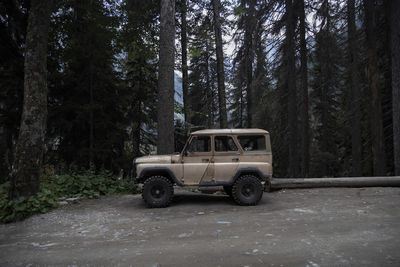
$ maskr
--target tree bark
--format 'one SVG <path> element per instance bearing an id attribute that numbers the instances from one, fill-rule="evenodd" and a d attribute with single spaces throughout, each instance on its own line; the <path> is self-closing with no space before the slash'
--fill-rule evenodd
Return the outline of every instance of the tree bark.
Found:
<path id="1" fill-rule="evenodd" d="M 367 46 L 368 68 L 368 79 L 371 96 L 371 128 L 373 163 L 373 172 L 374 176 L 385 175 L 386 173 L 386 158 L 384 147 L 383 126 L 382 117 L 381 94 L 379 86 L 378 76 L 376 44 L 375 15 L 373 1 L 364 0 L 366 25 Z"/>
<path id="2" fill-rule="evenodd" d="M 25 47 L 24 82 L 24 102 L 19 135 L 15 157 L 11 175 L 11 185 L 10 198 L 15 199 L 22 196 L 27 197 L 37 193 L 40 186 L 40 174 L 42 165 L 43 157 L 47 115 L 47 44 L 50 19 L 53 0 L 32 0 L 28 23 Z"/>
<path id="3" fill-rule="evenodd" d="M 286 42 L 287 70 L 288 102 L 288 126 L 289 134 L 288 138 L 289 148 L 289 175 L 292 177 L 296 177 L 298 173 L 297 167 L 298 169 L 297 132 L 297 103 L 296 80 L 295 57 L 295 20 L 293 2 L 292 0 L 285 0 L 286 8 Z"/>
<path id="4" fill-rule="evenodd" d="M 223 52 L 222 35 L 220 19 L 220 13 L 219 9 L 220 5 L 220 0 L 212 0 L 214 17 L 214 26 L 216 42 L 217 67 L 217 73 L 218 91 L 219 113 L 220 128 L 227 128 L 227 114 L 226 105 L 225 84 L 224 63 Z"/>
<path id="5" fill-rule="evenodd" d="M 254 52 L 253 41 L 253 37 L 254 29 L 256 22 L 254 21 L 255 11 L 255 1 L 252 0 L 248 1 L 248 11 L 246 15 L 245 32 L 245 38 L 244 42 L 245 46 L 245 55 L 244 53 L 245 61 L 246 85 L 246 92 L 247 110 L 246 108 L 247 116 L 247 127 L 250 128 L 252 127 L 253 105 L 253 95 L 252 91 L 253 71 Z"/>
<path id="6" fill-rule="evenodd" d="M 400 22 L 400 0 L 390 0 L 392 6 L 391 9 L 391 36 L 392 78 L 392 92 L 393 114 L 393 128 L 394 150 L 394 159 L 395 175 L 400 175 L 400 33 L 398 29 Z"/>
<path id="7" fill-rule="evenodd" d="M 355 19 L 355 0 L 348 0 L 347 3 L 348 44 L 349 57 L 350 85 L 349 91 L 353 92 L 352 93 L 351 110 L 351 127 L 352 137 L 351 141 L 352 145 L 352 176 L 362 176 L 362 170 L 361 159 L 362 155 L 361 146 L 361 117 L 360 100 L 361 102 L 360 84 L 358 72 L 358 64 L 357 43 Z"/>
<path id="8" fill-rule="evenodd" d="M 301 162 L 301 177 L 308 177 L 309 169 L 309 132 L 308 101 L 308 68 L 307 57 L 306 34 L 306 26 L 305 15 L 304 0 L 300 0 L 300 14 L 299 18 L 300 22 L 299 26 L 300 28 L 300 57 L 301 65 L 300 69 L 301 75 L 301 91 L 302 95 L 301 110 L 301 153 L 302 157 Z"/>
<path id="9" fill-rule="evenodd" d="M 209 42 L 209 41 L 208 37 L 205 41 L 206 42 L 205 61 L 205 69 L 206 87 L 205 89 L 206 93 L 206 104 L 207 124 L 207 128 L 212 128 L 214 122 L 212 119 L 213 117 L 212 112 L 213 114 L 212 105 L 213 107 L 212 102 L 214 100 L 211 95 L 212 90 L 211 85 L 209 59 L 210 61 L 210 52 L 211 46 Z"/>
<path id="10" fill-rule="evenodd" d="M 189 106 L 188 95 L 188 76 L 187 53 L 187 23 L 186 19 L 187 5 L 186 0 L 181 0 L 182 9 L 181 12 L 181 35 L 182 57 L 182 81 L 183 101 L 185 122 L 187 126 L 190 122 Z"/>
<path id="11" fill-rule="evenodd" d="M 89 94 L 90 100 L 89 98 L 90 104 L 89 117 L 89 168 L 93 168 L 91 167 L 94 166 L 93 156 L 94 158 L 94 111 L 93 113 L 94 105 L 93 82 L 93 75 L 92 66 L 90 66 L 89 89 Z"/>
<path id="12" fill-rule="evenodd" d="M 161 0 L 160 31 L 160 43 L 158 88 L 159 92 L 157 113 L 158 131 L 158 135 L 157 150 L 158 154 L 166 154 L 174 152 L 174 52 L 175 30 L 175 0 Z"/>

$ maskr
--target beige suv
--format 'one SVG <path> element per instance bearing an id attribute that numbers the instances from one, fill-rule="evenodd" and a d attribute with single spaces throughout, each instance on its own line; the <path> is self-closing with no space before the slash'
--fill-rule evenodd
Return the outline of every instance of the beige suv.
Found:
<path id="1" fill-rule="evenodd" d="M 259 129 L 211 129 L 192 132 L 182 152 L 174 155 L 152 155 L 136 158 L 134 162 L 136 166 L 136 175 L 135 182 L 143 183 L 142 196 L 147 206 L 153 208 L 167 207 L 173 198 L 173 185 L 197 187 L 215 186 L 223 186 L 224 190 L 238 205 L 256 205 L 262 197 L 265 186 L 269 186 L 269 179 L 272 175 L 272 157 L 269 132 Z"/>

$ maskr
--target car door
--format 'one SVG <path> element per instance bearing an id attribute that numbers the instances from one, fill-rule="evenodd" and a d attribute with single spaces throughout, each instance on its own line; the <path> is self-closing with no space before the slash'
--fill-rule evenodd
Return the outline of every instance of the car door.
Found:
<path id="1" fill-rule="evenodd" d="M 184 184 L 189 185 L 198 185 L 202 179 L 207 179 L 213 176 L 213 170 L 211 162 L 212 158 L 211 137 L 207 135 L 200 135 L 198 136 L 193 136 L 183 155 L 183 171 L 184 175 L 183 178 Z"/>
<path id="2" fill-rule="evenodd" d="M 214 155 L 213 159 L 214 165 L 214 175 L 213 179 L 216 181 L 226 181 L 231 179 L 237 171 L 239 164 L 241 152 L 233 136 L 226 135 L 214 136 Z"/>

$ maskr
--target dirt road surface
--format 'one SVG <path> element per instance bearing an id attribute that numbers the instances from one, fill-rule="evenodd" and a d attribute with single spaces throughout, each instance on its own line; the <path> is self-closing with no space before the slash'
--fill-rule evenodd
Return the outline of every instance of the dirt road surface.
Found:
<path id="1" fill-rule="evenodd" d="M 93 200 L 87 200 L 58 209 L 48 214 L 34 216 L 22 222 L 0 225 L 0 266 L 7 266 L 69 266 L 218 266 L 400 266 L 400 188 L 326 188 L 322 189 L 305 189 L 283 190 L 265 194 L 260 204 L 254 207 L 237 207 L 227 196 L 199 194 L 178 190 L 171 207 L 163 209 L 146 209 L 139 195 L 114 196 Z"/>

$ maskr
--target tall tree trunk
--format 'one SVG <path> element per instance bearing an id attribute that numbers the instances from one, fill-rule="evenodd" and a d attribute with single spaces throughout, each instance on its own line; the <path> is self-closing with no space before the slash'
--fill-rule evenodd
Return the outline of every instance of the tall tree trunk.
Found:
<path id="1" fill-rule="evenodd" d="M 286 12 L 287 16 L 286 23 L 286 46 L 287 66 L 286 66 L 288 93 L 288 126 L 289 134 L 288 132 L 289 154 L 289 175 L 292 177 L 296 177 L 298 173 L 297 167 L 298 169 L 297 132 L 297 105 L 296 80 L 295 57 L 295 20 L 293 2 L 292 0 L 286 0 Z"/>
<path id="2" fill-rule="evenodd" d="M 211 89 L 210 72 L 210 68 L 209 64 L 210 56 L 210 45 L 208 37 L 206 40 L 206 48 L 205 55 L 206 53 L 205 62 L 205 67 L 206 85 L 206 89 L 205 87 L 206 93 L 206 99 L 205 103 L 206 103 L 207 124 L 207 128 L 212 128 L 213 124 L 212 117 L 212 103 L 213 99 L 211 95 L 212 87 Z"/>
<path id="3" fill-rule="evenodd" d="M 133 153 L 134 157 L 137 157 L 141 155 L 140 150 L 141 133 L 142 115 L 142 101 L 139 99 L 136 103 L 136 111 L 137 117 L 136 121 L 134 121 L 132 129 L 132 135 Z M 140 87 L 140 83 L 139 81 L 139 85 Z"/>
<path id="4" fill-rule="evenodd" d="M 220 13 L 219 9 L 220 5 L 220 0 L 212 0 L 214 17 L 214 24 L 216 43 L 217 67 L 218 94 L 219 110 L 219 119 L 221 128 L 227 128 L 227 114 L 226 105 L 225 84 L 224 63 L 223 52 L 222 35 L 220 19 Z"/>
<path id="5" fill-rule="evenodd" d="M 300 0 L 300 13 L 299 17 L 300 23 L 300 57 L 301 65 L 300 69 L 301 75 L 301 92 L 302 96 L 301 107 L 301 153 L 302 157 L 301 162 L 301 177 L 308 177 L 309 169 L 309 132 L 308 101 L 308 68 L 307 57 L 306 34 L 306 28 L 304 0 Z"/>
<path id="6" fill-rule="evenodd" d="M 394 0 L 390 2 L 392 6 L 391 11 L 392 11 L 391 18 L 391 47 L 392 55 L 391 53 L 392 61 L 392 92 L 393 114 L 393 127 L 394 149 L 394 159 L 395 175 L 400 176 L 400 33 L 398 27 L 400 24 L 400 0 Z"/>
<path id="7" fill-rule="evenodd" d="M 20 129 L 15 158 L 11 175 L 11 185 L 10 198 L 15 199 L 24 196 L 26 197 L 38 193 L 40 185 L 40 174 L 43 158 L 45 133 L 46 129 L 47 111 L 47 47 L 48 33 L 52 4 L 52 0 L 32 0 L 28 23 L 26 40 L 25 44 L 24 85 L 24 102 Z"/>
<path id="8" fill-rule="evenodd" d="M 183 108 L 185 120 L 185 123 L 188 124 L 190 123 L 189 105 L 188 96 L 188 76 L 187 53 L 187 23 L 186 19 L 187 5 L 186 0 L 181 0 L 181 9 L 182 7 L 181 14 L 181 35 L 182 57 L 182 80 L 183 102 Z"/>
<path id="9" fill-rule="evenodd" d="M 381 95 L 378 78 L 376 42 L 375 17 L 373 2 L 374 1 L 364 0 L 366 25 L 367 46 L 368 68 L 368 78 L 371 95 L 371 127 L 372 143 L 373 165 L 373 174 L 377 176 L 386 174 L 386 163 L 384 146 L 383 127 L 382 116 Z"/>
<path id="10" fill-rule="evenodd" d="M 160 31 L 160 41 L 159 64 L 158 90 L 159 92 L 157 113 L 158 131 L 158 137 L 157 148 L 158 154 L 163 154 L 172 153 L 174 150 L 174 52 L 175 30 L 175 0 L 161 0 Z"/>
<path id="11" fill-rule="evenodd" d="M 253 100 L 252 102 L 253 95 L 252 91 L 253 71 L 254 52 L 253 41 L 253 36 L 255 24 L 256 24 L 255 19 L 255 1 L 251 0 L 247 2 L 249 6 L 246 16 L 245 35 L 244 43 L 245 45 L 245 55 L 244 53 L 245 61 L 246 85 L 246 92 L 247 110 L 246 108 L 247 116 L 247 127 L 250 128 L 252 127 L 253 105 Z"/>
<path id="12" fill-rule="evenodd" d="M 94 105 L 93 85 L 93 75 L 92 66 L 90 66 L 89 88 L 89 92 L 90 100 L 89 98 L 90 103 L 89 118 L 89 168 L 93 167 L 94 161 L 93 163 L 94 149 L 94 111 L 93 113 Z"/>
<path id="13" fill-rule="evenodd" d="M 1 184 L 5 182 L 7 177 L 9 173 L 9 167 L 7 163 L 9 157 L 8 140 L 8 127 L 1 125 L 0 126 L 0 182 Z"/>
<path id="14" fill-rule="evenodd" d="M 348 44 L 349 54 L 350 87 L 349 90 L 352 94 L 351 109 L 351 127 L 352 137 L 351 141 L 352 145 L 352 175 L 357 177 L 362 176 L 362 170 L 361 159 L 362 155 L 361 146 L 361 115 L 360 100 L 361 102 L 360 84 L 358 72 L 358 64 L 357 43 L 355 19 L 355 0 L 348 0 L 347 3 Z"/>

